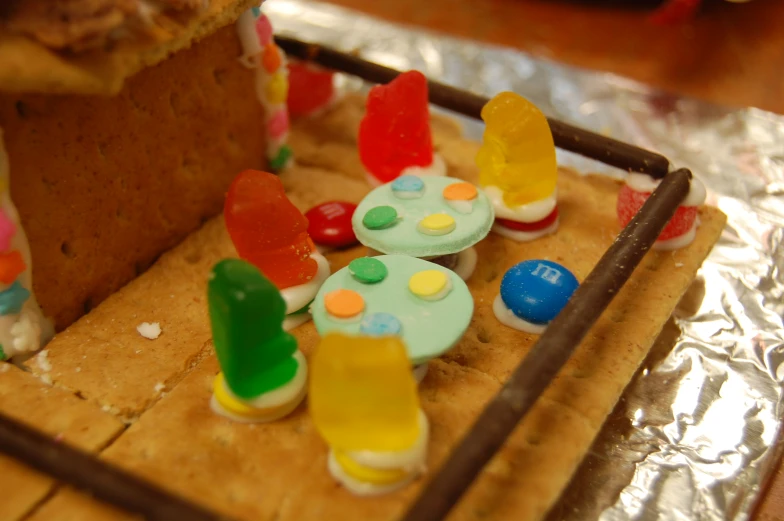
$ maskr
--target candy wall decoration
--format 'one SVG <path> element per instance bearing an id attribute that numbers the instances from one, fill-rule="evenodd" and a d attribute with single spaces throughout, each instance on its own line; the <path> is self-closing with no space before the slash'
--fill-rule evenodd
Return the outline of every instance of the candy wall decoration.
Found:
<path id="1" fill-rule="evenodd" d="M 330 333 L 323 337 L 312 359 L 312 375 L 310 383 L 310 410 L 315 426 L 330 447 L 328 466 L 331 474 L 350 491 L 359 495 L 372 495 L 390 492 L 407 484 L 423 471 L 428 441 L 428 422 L 420 407 L 416 386 L 403 342 L 396 336 L 368 337 Z"/>
<path id="2" fill-rule="evenodd" d="M 330 271 L 328 262 L 317 250 L 308 233 L 308 221 L 286 196 L 281 180 L 278 176 L 265 172 L 248 170 L 239 174 L 230 185 L 224 207 L 224 218 L 229 235 L 240 257 L 254 265 L 279 289 L 286 303 L 289 318 L 284 328 L 289 329 L 310 319 L 308 308 L 323 282 L 328 278 Z"/>
<path id="3" fill-rule="evenodd" d="M 360 124 L 358 143 L 360 157 L 366 169 L 369 182 L 374 185 L 385 184 L 406 173 L 420 175 L 446 175 L 446 170 L 443 161 L 433 150 L 430 122 L 427 80 L 423 74 L 417 71 L 410 71 L 401 74 L 388 84 L 373 87 L 367 97 L 366 113 Z"/>
<path id="4" fill-rule="evenodd" d="M 17 355 L 36 351 L 48 341 L 53 334 L 53 328 L 50 322 L 44 318 L 32 292 L 31 258 L 28 243 L 16 209 L 11 199 L 9 183 L 10 167 L 3 143 L 2 129 L 0 129 L 0 360 L 5 360 Z"/>
<path id="5" fill-rule="evenodd" d="M 271 421 L 286 415 L 296 408 L 306 394 L 307 366 L 305 359 L 298 350 L 296 339 L 282 329 L 286 305 L 277 288 L 250 263 L 237 259 L 227 259 L 218 263 L 211 272 L 208 287 L 208 301 L 214 346 L 221 370 L 214 383 L 212 406 L 217 413 L 239 421 Z"/>
<path id="6" fill-rule="evenodd" d="M 288 69 L 285 55 L 274 43 L 272 26 L 268 18 L 261 12 L 260 8 L 254 8 L 244 12 L 237 21 L 237 30 L 244 50 L 240 60 L 243 65 L 256 71 L 256 90 L 260 103 L 264 106 L 266 117 L 267 157 L 271 170 L 276 171 L 283 169 L 291 159 L 293 153 L 287 143 L 289 128 L 289 115 L 287 101 L 289 86 Z"/>
<path id="7" fill-rule="evenodd" d="M 526 241 L 554 232 L 558 224 L 558 214 L 556 198 L 557 168 L 554 140 L 548 122 L 539 109 L 521 96 L 510 92 L 504 92 L 491 99 L 483 108 L 481 115 L 486 125 L 483 137 L 483 143 L 476 157 L 476 163 L 480 171 L 480 182 L 493 203 L 497 220 L 492 230 L 513 240 Z"/>
<path id="8" fill-rule="evenodd" d="M 290 61 L 288 65 L 289 81 L 288 110 L 291 117 L 313 116 L 331 105 L 336 95 L 334 85 L 334 72 L 308 62 Z"/>
<path id="9" fill-rule="evenodd" d="M 706 198 L 706 189 L 699 179 L 693 178 L 688 196 L 684 200 L 659 236 L 653 247 L 660 250 L 675 250 L 689 245 L 696 235 L 696 229 L 699 224 L 698 207 L 704 203 Z M 633 173 L 628 175 L 625 183 L 619 191 L 617 203 L 617 211 L 619 223 L 623 228 L 629 223 L 661 181 L 644 174 Z"/>

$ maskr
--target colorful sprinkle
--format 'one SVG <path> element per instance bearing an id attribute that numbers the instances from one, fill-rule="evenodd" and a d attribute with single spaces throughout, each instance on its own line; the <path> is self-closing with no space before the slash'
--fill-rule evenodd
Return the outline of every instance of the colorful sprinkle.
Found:
<path id="1" fill-rule="evenodd" d="M 4 291 L 0 292 L 0 316 L 15 314 L 19 314 L 24 304 L 30 296 L 30 292 L 20 284 L 20 283 L 17 279 L 9 288 Z"/>
<path id="2" fill-rule="evenodd" d="M 360 332 L 372 336 L 399 335 L 402 329 L 401 322 L 393 315 L 388 313 L 381 312 L 368 315 L 363 319 L 360 325 Z"/>
<path id="3" fill-rule="evenodd" d="M 454 230 L 456 226 L 455 219 L 449 215 L 445 214 L 431 214 L 420 221 L 417 227 L 420 232 L 427 235 L 439 236 L 448 234 Z"/>
<path id="4" fill-rule="evenodd" d="M 327 293 L 324 298 L 324 303 L 326 311 L 332 316 L 336 318 L 345 319 L 356 317 L 364 310 L 365 305 L 363 297 L 354 290 L 340 289 Z"/>
<path id="5" fill-rule="evenodd" d="M 283 145 L 278 151 L 275 157 L 270 160 L 270 167 L 273 171 L 277 171 L 281 170 L 285 167 L 289 160 L 292 156 L 292 152 L 291 148 L 287 145 Z"/>
<path id="6" fill-rule="evenodd" d="M 284 103 L 286 100 L 288 89 L 288 80 L 286 76 L 283 72 L 280 71 L 270 76 L 265 87 L 265 93 L 267 102 L 274 105 Z"/>
<path id="7" fill-rule="evenodd" d="M 413 199 L 422 197 L 424 190 L 424 182 L 419 177 L 412 175 L 405 175 L 400 177 L 399 177 L 392 182 L 391 188 L 393 193 L 397 198 L 404 199 Z"/>
<path id="8" fill-rule="evenodd" d="M 439 300 L 445 296 L 450 286 L 449 278 L 445 273 L 439 270 L 425 270 L 414 274 L 409 280 L 409 290 L 418 297 L 425 300 Z"/>
<path id="9" fill-rule="evenodd" d="M 19 251 L 14 250 L 14 251 L 4 253 L 0 253 L 0 283 L 5 284 L 10 284 L 26 269 L 26 265 L 24 259 Z"/>
<path id="10" fill-rule="evenodd" d="M 264 48 L 262 54 L 262 64 L 265 70 L 270 74 L 275 72 L 280 68 L 282 61 L 279 49 L 277 47 L 274 43 L 269 43 Z"/>
<path id="11" fill-rule="evenodd" d="M 11 246 L 11 241 L 16 232 L 16 225 L 12 219 L 6 214 L 5 210 L 0 209 L 0 251 L 7 251 Z"/>
<path id="12" fill-rule="evenodd" d="M 376 230 L 386 228 L 397 222 L 398 216 L 396 209 L 390 206 L 385 205 L 383 206 L 376 206 L 368 211 L 363 218 L 363 224 L 367 229 Z"/>
<path id="13" fill-rule="evenodd" d="M 284 107 L 274 112 L 268 123 L 268 134 L 274 139 L 279 139 L 284 136 L 289 129 L 289 119 L 288 112 Z"/>
<path id="14" fill-rule="evenodd" d="M 273 29 L 271 23 L 267 17 L 259 13 L 259 15 L 256 21 L 255 29 L 261 44 L 266 45 L 273 41 Z"/>
<path id="15" fill-rule="evenodd" d="M 465 182 L 448 185 L 442 192 L 443 197 L 448 201 L 469 201 L 475 199 L 478 193 L 476 188 L 473 184 Z"/>
<path id="16" fill-rule="evenodd" d="M 349 273 L 358 281 L 365 284 L 374 284 L 383 281 L 388 274 L 388 270 L 385 264 L 379 260 L 371 257 L 365 257 L 352 260 L 348 266 Z"/>

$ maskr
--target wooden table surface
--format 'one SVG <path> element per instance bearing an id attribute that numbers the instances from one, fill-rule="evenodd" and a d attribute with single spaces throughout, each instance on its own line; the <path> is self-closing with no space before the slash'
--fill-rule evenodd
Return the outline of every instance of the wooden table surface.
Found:
<path id="1" fill-rule="evenodd" d="M 532 54 L 587 68 L 613 72 L 677 93 L 731 106 L 752 106 L 784 114 L 784 0 L 757 0 L 744 4 L 712 1 L 698 19 L 684 25 L 662 27 L 647 23 L 645 12 L 592 6 L 549 0 L 327 0 L 332 3 L 358 10 L 399 23 L 417 25 L 456 36 L 515 47 Z M 780 464 L 755 516 L 755 521 L 784 521 L 784 470 Z"/>

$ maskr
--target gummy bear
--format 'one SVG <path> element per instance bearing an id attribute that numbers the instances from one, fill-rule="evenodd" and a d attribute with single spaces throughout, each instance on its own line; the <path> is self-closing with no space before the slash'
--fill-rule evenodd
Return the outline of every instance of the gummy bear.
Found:
<path id="1" fill-rule="evenodd" d="M 208 304 L 215 350 L 227 385 L 236 396 L 243 399 L 250 399 L 280 387 L 291 381 L 297 371 L 298 363 L 292 356 L 298 348 L 296 339 L 281 329 L 287 307 L 277 288 L 252 265 L 239 259 L 227 259 L 218 263 L 212 270 L 208 284 Z"/>
<path id="2" fill-rule="evenodd" d="M 399 337 L 354 337 L 331 332 L 322 339 L 311 360 L 310 409 L 316 428 L 331 447 L 341 451 L 398 451 L 410 448 L 419 436 L 419 405 L 416 386 L 404 344 Z"/>
<path id="3" fill-rule="evenodd" d="M 619 223 L 623 228 L 628 224 L 650 196 L 651 192 L 643 192 L 635 191 L 627 185 L 623 185 L 619 191 L 617 203 L 617 212 Z M 697 219 L 698 211 L 698 206 L 680 206 L 660 234 L 657 240 L 667 240 L 679 237 L 689 232 Z"/>
<path id="4" fill-rule="evenodd" d="M 324 69 L 318 68 L 310 64 L 298 62 L 290 62 L 288 66 L 289 76 L 288 108 L 291 116 L 295 117 L 308 115 L 327 105 L 334 98 L 334 72 Z"/>
<path id="5" fill-rule="evenodd" d="M 225 201 L 224 214 L 227 229 L 240 257 L 253 264 L 280 289 L 303 284 L 311 280 L 317 272 L 317 262 L 309 256 L 316 250 L 307 232 L 308 222 L 302 214 L 286 197 L 282 183 L 276 175 L 260 171 L 248 170 L 239 174 L 231 184 Z"/>
<path id="6" fill-rule="evenodd" d="M 417 71 L 410 71 L 400 75 L 388 84 L 374 87 L 368 95 L 365 115 L 360 124 L 358 143 L 360 157 L 367 171 L 382 183 L 391 181 L 400 175 L 404 169 L 414 166 L 427 167 L 433 163 L 433 150 L 430 123 L 427 80 L 423 74 Z"/>
<path id="7" fill-rule="evenodd" d="M 555 192 L 557 177 L 557 167 L 554 141 L 546 118 L 537 107 L 519 95 L 509 92 L 503 92 L 491 99 L 482 110 L 481 115 L 486 125 L 483 137 L 483 143 L 476 157 L 476 163 L 480 171 L 480 183 L 484 186 L 495 186 L 503 192 L 504 203 L 511 208 L 547 198 Z"/>

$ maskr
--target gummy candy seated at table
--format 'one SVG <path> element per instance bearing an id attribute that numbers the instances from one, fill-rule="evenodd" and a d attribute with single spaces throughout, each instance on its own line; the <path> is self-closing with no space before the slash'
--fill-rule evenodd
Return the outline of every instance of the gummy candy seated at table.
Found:
<path id="1" fill-rule="evenodd" d="M 316 249 L 307 232 L 308 222 L 302 214 L 287 198 L 281 181 L 276 175 L 260 171 L 246 170 L 238 175 L 231 184 L 225 201 L 224 214 L 227 229 L 239 256 L 253 264 L 280 289 L 307 283 L 316 275 L 318 264 L 311 256 Z"/>
<path id="2" fill-rule="evenodd" d="M 476 157 L 476 163 L 480 171 L 480 183 L 484 186 L 495 186 L 503 192 L 504 203 L 509 207 L 518 206 L 547 198 L 555 192 L 557 177 L 557 165 L 554 141 L 546 118 L 537 107 L 519 95 L 509 92 L 503 92 L 491 99 L 483 108 L 481 115 L 486 125 L 483 137 L 483 143 Z"/>
<path id="3" fill-rule="evenodd" d="M 310 409 L 316 427 L 340 460 L 340 454 L 349 451 L 405 451 L 415 444 L 421 432 L 417 391 L 406 349 L 399 337 L 353 337 L 337 333 L 330 333 L 323 338 L 311 360 Z"/>
<path id="4" fill-rule="evenodd" d="M 382 183 L 390 182 L 399 176 L 408 167 L 427 167 L 433 163 L 433 152 L 429 108 L 427 80 L 423 74 L 417 71 L 408 71 L 400 75 L 387 85 L 380 85 L 372 88 L 367 98 L 366 113 L 360 125 L 358 140 L 359 153 L 363 164 L 369 173 Z"/>
<path id="5" fill-rule="evenodd" d="M 212 271 L 208 285 L 208 303 L 215 349 L 226 384 L 236 396 L 242 399 L 250 399 L 285 385 L 294 378 L 299 365 L 294 356 L 297 351 L 297 340 L 281 328 L 287 307 L 277 288 L 252 265 L 239 259 L 227 259 L 218 263 Z"/>

